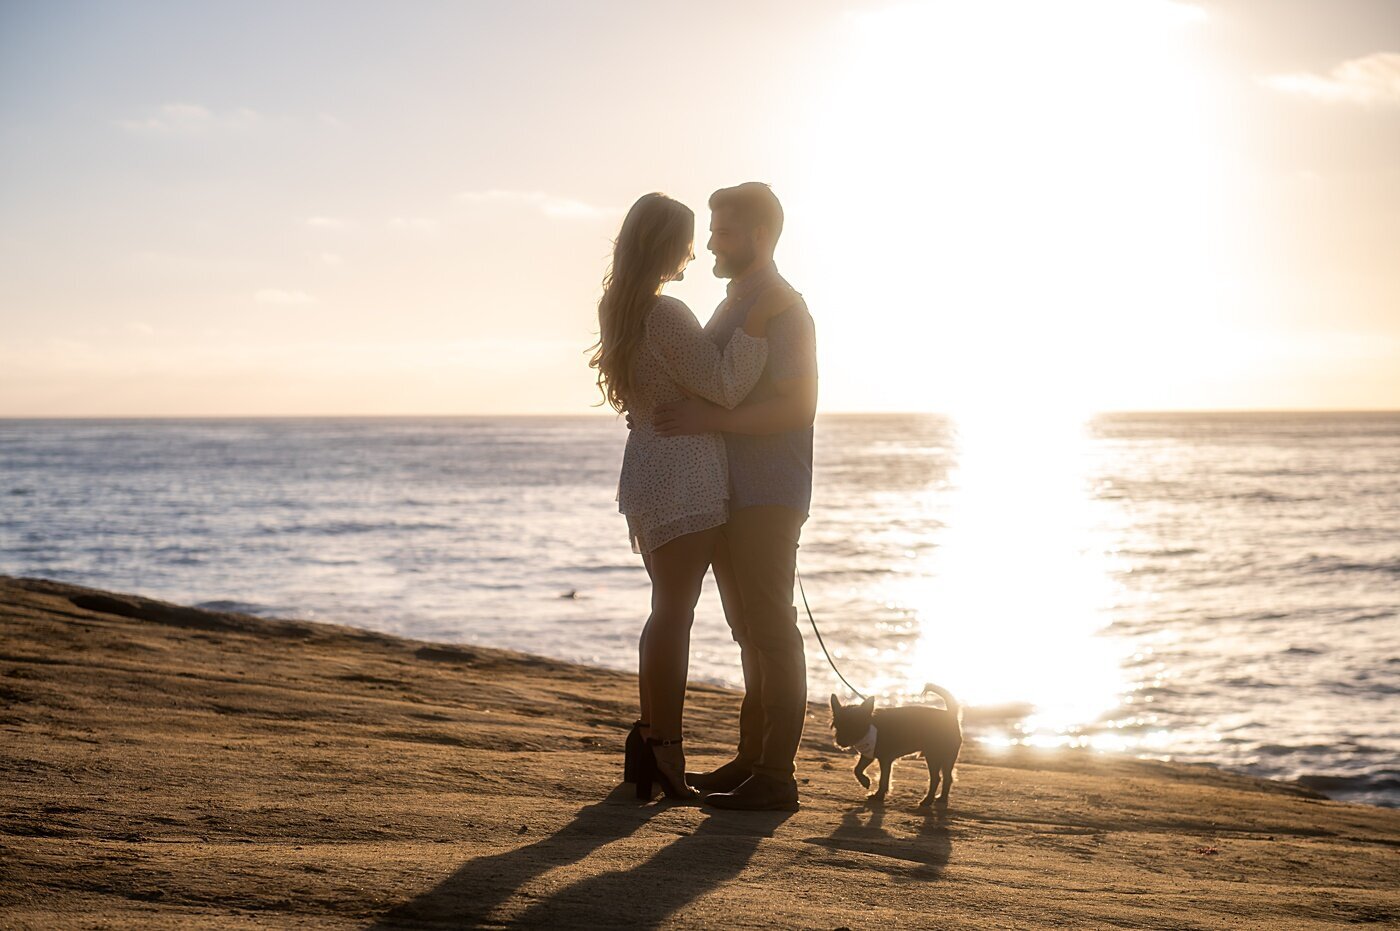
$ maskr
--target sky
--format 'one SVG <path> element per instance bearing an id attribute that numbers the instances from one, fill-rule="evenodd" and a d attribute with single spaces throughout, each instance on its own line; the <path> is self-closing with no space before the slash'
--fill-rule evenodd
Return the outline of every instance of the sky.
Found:
<path id="1" fill-rule="evenodd" d="M 1010 0 L 659 2 L 89 2 L 0 0 L 0 417 L 590 413 L 599 397 L 586 361 L 613 236 L 627 207 L 643 192 L 664 190 L 696 208 L 698 261 L 672 291 L 705 320 L 725 293 L 703 249 L 709 192 L 747 179 L 770 182 L 788 212 L 777 261 L 817 320 L 822 411 L 1041 411 L 1400 408 L 1400 4 L 1389 0 Z"/>

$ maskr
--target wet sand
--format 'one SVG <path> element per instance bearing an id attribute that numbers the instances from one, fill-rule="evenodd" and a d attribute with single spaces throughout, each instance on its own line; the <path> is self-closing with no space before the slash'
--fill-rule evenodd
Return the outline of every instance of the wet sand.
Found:
<path id="1" fill-rule="evenodd" d="M 803 809 L 793 814 L 730 813 L 633 799 L 620 783 L 622 738 L 635 710 L 634 677 L 500 650 L 430 644 L 331 625 L 209 612 L 54 583 L 0 577 L 0 927 L 572 927 L 1035 928 L 1319 928 L 1400 923 L 1400 811 L 1331 802 L 1304 790 L 1201 767 L 1144 762 L 1074 751 L 995 753 L 967 744 L 947 811 L 920 811 L 927 770 L 918 759 L 896 765 L 894 790 L 883 807 L 869 807 L 849 770 L 853 760 L 831 746 L 826 711 L 814 704 L 798 763 Z M 687 742 L 694 768 L 726 760 L 739 700 L 731 691 L 698 686 L 689 693 Z"/>

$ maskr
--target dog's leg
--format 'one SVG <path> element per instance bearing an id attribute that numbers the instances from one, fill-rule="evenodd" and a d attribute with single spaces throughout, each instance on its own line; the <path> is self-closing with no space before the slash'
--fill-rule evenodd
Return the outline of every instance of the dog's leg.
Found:
<path id="1" fill-rule="evenodd" d="M 855 777 L 862 787 L 868 790 L 870 786 L 871 781 L 865 771 L 870 764 L 874 762 L 874 758 L 861 755 L 854 769 L 854 773 Z"/>
<path id="2" fill-rule="evenodd" d="M 931 806 L 935 796 L 935 792 L 939 785 L 939 776 L 940 768 L 939 764 L 934 756 L 926 754 L 925 758 L 929 774 L 929 783 L 927 793 L 919 804 L 918 808 L 927 808 Z"/>
<path id="3" fill-rule="evenodd" d="M 894 759 L 879 759 L 880 766 L 879 785 L 876 792 L 867 797 L 872 801 L 883 801 L 887 795 L 890 787 Z"/>
<path id="4" fill-rule="evenodd" d="M 953 773 L 956 761 L 956 753 L 946 759 L 941 768 L 942 772 L 942 782 L 941 791 L 938 797 L 939 804 L 946 806 L 953 779 Z"/>

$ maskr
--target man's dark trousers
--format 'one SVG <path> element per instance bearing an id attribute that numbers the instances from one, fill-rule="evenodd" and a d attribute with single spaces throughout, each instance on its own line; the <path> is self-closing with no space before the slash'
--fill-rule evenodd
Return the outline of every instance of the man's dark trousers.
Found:
<path id="1" fill-rule="evenodd" d="M 737 760 L 750 766 L 753 772 L 785 781 L 793 780 L 794 762 L 805 721 L 807 699 L 805 653 L 793 601 L 796 554 L 804 514 L 783 506 L 755 506 L 735 510 L 722 530 L 713 565 L 727 621 L 740 648 L 745 687 L 740 717 L 740 735 Z"/>

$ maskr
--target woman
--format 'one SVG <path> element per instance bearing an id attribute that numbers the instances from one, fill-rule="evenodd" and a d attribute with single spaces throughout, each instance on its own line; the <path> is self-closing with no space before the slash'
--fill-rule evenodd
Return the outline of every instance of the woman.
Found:
<path id="1" fill-rule="evenodd" d="M 639 680 L 641 715 L 627 741 L 626 780 L 636 782 L 638 797 L 649 798 L 654 780 L 673 800 L 699 797 L 685 782 L 682 722 L 690 633 L 694 611 L 721 526 L 727 518 L 728 480 L 724 440 L 717 433 L 660 438 L 651 426 L 655 406 L 691 394 L 733 409 L 756 384 L 767 358 L 767 322 L 797 300 L 796 292 L 778 288 L 764 294 L 722 351 L 713 344 L 685 303 L 659 293 L 667 282 L 680 279 L 693 256 L 694 214 L 688 207 L 660 193 L 641 196 L 624 218 L 598 308 L 600 336 L 589 364 L 598 370 L 597 382 L 607 404 L 630 415 L 631 425 L 619 483 L 619 509 L 625 516 L 634 551 L 641 554 L 652 585 L 651 610 L 639 642 Z"/>

